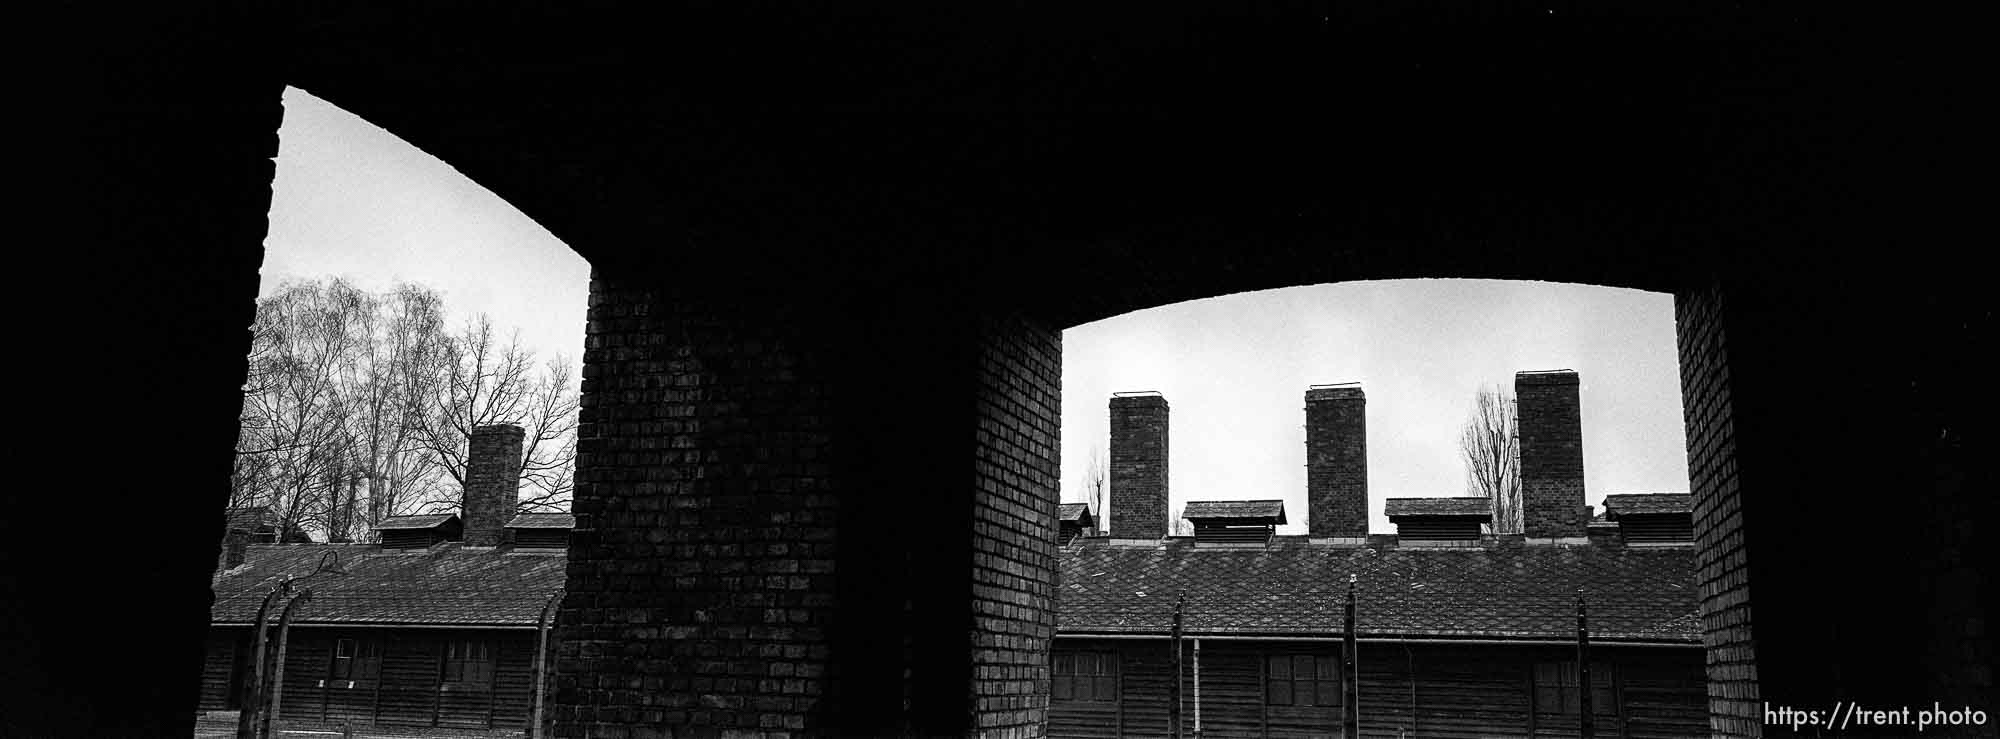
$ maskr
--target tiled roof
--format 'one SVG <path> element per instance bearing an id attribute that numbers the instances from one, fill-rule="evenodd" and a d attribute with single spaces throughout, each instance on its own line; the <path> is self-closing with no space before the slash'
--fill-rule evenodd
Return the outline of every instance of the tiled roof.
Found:
<path id="1" fill-rule="evenodd" d="M 379 530 L 429 529 L 439 526 L 456 517 L 456 514 L 431 514 L 425 515 L 394 516 L 385 518 L 373 528 Z"/>
<path id="2" fill-rule="evenodd" d="M 1385 512 L 1388 517 L 1419 516 L 1491 516 L 1491 501 L 1482 497 L 1443 497 L 1438 498 L 1390 498 L 1385 500 Z"/>
<path id="3" fill-rule="evenodd" d="M 565 513 L 523 513 L 517 515 L 511 520 L 505 524 L 505 528 L 554 529 L 575 529 L 575 518 L 573 514 Z"/>
<path id="4" fill-rule="evenodd" d="M 1059 633 L 1168 633 L 1176 590 L 1186 591 L 1185 629 L 1194 634 L 1331 635 L 1340 633 L 1348 574 L 1356 574 L 1357 620 L 1362 636 L 1572 639 L 1575 633 L 1575 598 L 1579 587 L 1586 593 L 1593 640 L 1699 643 L 1693 552 L 1683 549 L 1632 549 L 1590 546 L 1566 547 L 1499 544 L 1481 548 L 1358 547 L 1310 544 L 1301 537 L 1280 537 L 1260 549 L 1205 548 L 1177 539 L 1146 546 L 1114 545 L 1103 539 L 1083 540 L 1061 554 Z"/>
<path id="5" fill-rule="evenodd" d="M 1607 520 L 1615 520 L 1622 515 L 1669 514 L 1692 513 L 1692 496 L 1688 494 L 1615 494 L 1605 496 L 1604 502 Z"/>
<path id="6" fill-rule="evenodd" d="M 1059 512 L 1059 521 L 1068 522 L 1080 522 L 1089 518 L 1088 503 L 1065 503 L 1060 505 Z"/>
<path id="7" fill-rule="evenodd" d="M 307 545 L 250 545 L 243 567 L 217 573 L 211 584 L 216 597 L 210 613 L 213 623 L 251 623 L 269 588 L 283 575 L 303 577 L 317 571 L 325 554 L 334 553 L 344 574 L 319 574 L 297 584 L 312 591 L 312 600 L 293 617 L 297 623 L 536 626 L 546 599 L 564 584 L 567 557 L 513 553 L 504 548 L 467 549 L 455 541 L 422 550 L 383 551 L 379 546 L 351 544 Z"/>
<path id="8" fill-rule="evenodd" d="M 1280 524 L 1285 523 L 1282 500 L 1240 500 L 1238 501 L 1190 501 L 1186 506 L 1182 517 L 1190 520 L 1203 519 L 1236 518 L 1273 519 Z"/>

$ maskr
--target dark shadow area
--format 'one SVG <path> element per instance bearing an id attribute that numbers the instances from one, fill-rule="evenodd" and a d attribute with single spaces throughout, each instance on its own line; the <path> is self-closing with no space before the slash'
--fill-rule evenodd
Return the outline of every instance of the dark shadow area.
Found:
<path id="1" fill-rule="evenodd" d="M 954 735 L 991 719 L 999 734 L 1033 736 L 1035 673 L 983 682 L 999 661 L 965 625 L 984 597 L 969 589 L 980 542 L 1016 542 L 1027 574 L 1053 540 L 1054 464 L 1033 453 L 994 462 L 967 493 L 964 460 L 1036 426 L 1036 390 L 1057 380 L 990 368 L 1044 353 L 1061 327 L 1178 300 L 1288 285 L 1422 276 L 1560 280 L 1673 292 L 1680 303 L 1692 483 L 1717 501 L 1697 527 L 1717 573 L 1703 597 L 1749 621 L 1711 623 L 1711 727 L 1717 736 L 1758 736 L 1757 703 L 1969 704 L 1993 713 L 1986 564 L 1993 561 L 1983 375 L 1993 327 L 1985 289 L 1951 248 L 1966 244 L 1956 102 L 1954 18 L 1831 15 L 1806 5 L 1751 11 L 1652 4 L 1601 9 L 1510 2 L 1458 9 L 1301 3 L 1260 11 L 1150 7 L 806 10 L 430 4 L 398 8 L 308 5 L 137 10 L 88 20 L 90 60 L 71 83 L 84 119 L 58 139 L 77 153 L 56 179 L 82 215 L 56 219 L 54 292 L 32 301 L 58 329 L 36 347 L 48 360 L 28 478 L 13 485 L 4 535 L 7 652 L 15 656 L 4 719 L 8 735 L 188 735 L 227 477 L 285 83 L 307 89 L 440 157 L 547 226 L 614 286 L 694 285 L 682 303 L 721 317 L 716 346 L 779 340 L 823 367 L 796 378 L 768 369 L 727 403 L 787 402 L 818 381 L 835 395 L 786 412 L 828 423 L 840 570 L 883 567 L 912 577 L 840 582 L 826 611 L 831 669 L 894 680 L 843 694 L 790 730 L 821 736 L 848 722 Z M 722 487 L 775 478 L 726 468 L 787 444 L 703 433 L 690 441 Z M 987 530 L 986 508 L 1046 477 L 1046 513 L 1026 504 L 1014 530 Z M 614 655 L 578 674 L 606 692 L 630 675 Z M 594 721 L 639 724 L 638 701 L 604 697 Z M 603 409 L 646 406 L 641 383 L 596 395 Z M 693 346 L 673 322 L 629 330 Z M 906 450 L 883 446 L 913 428 L 940 430 Z M 615 610 L 586 600 L 566 605 L 580 619 Z M 1022 633 L 1008 654 L 1033 655 L 1038 635 Z M 1049 543 L 1027 533 L 1046 516 Z"/>

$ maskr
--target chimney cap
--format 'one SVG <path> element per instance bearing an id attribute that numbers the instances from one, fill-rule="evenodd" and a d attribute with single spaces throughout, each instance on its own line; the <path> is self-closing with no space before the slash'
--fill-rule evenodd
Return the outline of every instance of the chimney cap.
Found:
<path id="1" fill-rule="evenodd" d="M 1304 397 L 1307 402 L 1342 399 L 1365 399 L 1365 393 L 1361 383 L 1357 381 L 1353 382 L 1309 385 Z"/>
<path id="2" fill-rule="evenodd" d="M 1116 398 L 1137 397 L 1163 397 L 1162 392 L 1155 390 L 1146 390 L 1144 391 L 1124 391 L 1112 393 L 1112 397 Z"/>
<path id="3" fill-rule="evenodd" d="M 1578 384 L 1578 373 L 1571 369 L 1520 371 L 1515 374 L 1516 384 Z"/>

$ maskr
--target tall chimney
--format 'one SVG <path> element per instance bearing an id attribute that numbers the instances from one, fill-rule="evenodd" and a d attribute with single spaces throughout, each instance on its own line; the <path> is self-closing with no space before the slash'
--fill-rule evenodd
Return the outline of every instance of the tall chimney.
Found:
<path id="1" fill-rule="evenodd" d="M 1159 539 L 1167 534 L 1168 500 L 1168 403 L 1162 395 L 1152 394 L 1114 394 L 1109 403 L 1110 423 L 1110 476 L 1111 537 L 1125 539 Z"/>
<path id="2" fill-rule="evenodd" d="M 1515 382 L 1518 420 L 1523 534 L 1530 539 L 1586 537 L 1587 518 L 1583 513 L 1585 496 L 1578 374 L 1569 370 L 1516 373 Z"/>
<path id="3" fill-rule="evenodd" d="M 469 436 L 467 466 L 464 490 L 463 536 L 466 546 L 496 546 L 502 543 L 506 532 L 504 526 L 515 513 L 518 502 L 518 489 L 525 432 L 519 425 L 504 424 L 473 428 Z"/>
<path id="4" fill-rule="evenodd" d="M 1310 387 L 1306 392 L 1307 504 L 1309 536 L 1315 538 L 1362 538 L 1368 534 L 1365 394 L 1358 382 L 1338 385 Z"/>
<path id="5" fill-rule="evenodd" d="M 246 558 L 249 536 L 248 532 L 238 529 L 230 529 L 225 536 L 224 570 L 232 569 L 243 564 Z"/>

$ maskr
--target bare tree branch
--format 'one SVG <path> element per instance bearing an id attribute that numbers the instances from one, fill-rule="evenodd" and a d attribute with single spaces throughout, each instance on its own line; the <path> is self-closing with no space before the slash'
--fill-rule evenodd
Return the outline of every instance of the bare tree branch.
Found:
<path id="1" fill-rule="evenodd" d="M 559 356 L 542 366 L 514 333 L 502 344 L 488 316 L 476 316 L 455 333 L 447 332 L 442 298 L 431 289 L 405 283 L 382 293 L 369 293 L 337 278 L 286 284 L 259 302 L 240 421 L 237 461 L 231 477 L 230 506 L 267 506 L 281 527 L 308 529 L 329 539 L 372 540 L 374 525 L 386 516 L 459 509 L 467 440 L 474 427 L 508 422 L 526 429 L 521 474 L 521 510 L 566 510 L 572 492 L 579 397 L 569 359 Z"/>
<path id="2" fill-rule="evenodd" d="M 1461 431 L 1460 448 L 1466 472 L 1468 494 L 1489 498 L 1492 502 L 1493 522 L 1488 528 L 1495 533 L 1519 533 L 1523 529 L 1519 489 L 1519 439 L 1515 401 L 1511 394 L 1498 385 L 1481 389 L 1475 394 L 1473 406 Z"/>
<path id="3" fill-rule="evenodd" d="M 1088 504 L 1099 528 L 1091 532 L 1092 535 L 1098 534 L 1104 524 L 1108 499 L 1108 475 L 1101 448 L 1092 446 L 1086 466 L 1079 478 L 1078 492 L 1083 502 Z"/>

